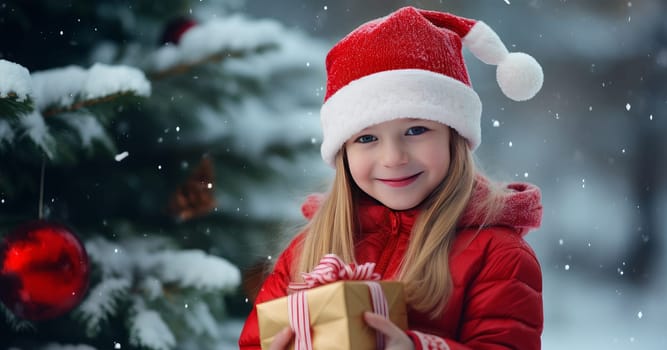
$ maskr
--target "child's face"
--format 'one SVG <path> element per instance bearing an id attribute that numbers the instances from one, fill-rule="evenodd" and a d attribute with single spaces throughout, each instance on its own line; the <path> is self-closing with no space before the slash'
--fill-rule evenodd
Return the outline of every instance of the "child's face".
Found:
<path id="1" fill-rule="evenodd" d="M 355 183 L 366 193 L 386 206 L 395 210 L 406 210 L 418 205 L 439 185 L 447 174 L 450 162 L 450 128 L 438 122 L 420 119 L 404 118 L 385 122 L 367 128 L 349 138 L 345 144 L 350 172 Z"/>

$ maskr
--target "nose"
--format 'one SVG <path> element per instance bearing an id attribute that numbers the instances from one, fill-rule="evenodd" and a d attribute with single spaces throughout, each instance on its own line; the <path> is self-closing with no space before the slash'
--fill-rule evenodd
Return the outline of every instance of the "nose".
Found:
<path id="1" fill-rule="evenodd" d="M 408 161 L 408 153 L 404 145 L 400 142 L 392 140 L 387 140 L 383 143 L 382 152 L 382 162 L 385 167 L 394 167 L 406 164 Z"/>

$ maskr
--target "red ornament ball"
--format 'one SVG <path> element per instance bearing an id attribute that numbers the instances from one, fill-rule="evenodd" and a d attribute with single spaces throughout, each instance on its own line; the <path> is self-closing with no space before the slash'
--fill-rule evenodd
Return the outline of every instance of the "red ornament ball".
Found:
<path id="1" fill-rule="evenodd" d="M 185 33 L 193 27 L 199 23 L 197 21 L 189 17 L 177 17 L 167 23 L 162 33 L 160 40 L 160 44 L 178 44 Z"/>
<path id="2" fill-rule="evenodd" d="M 88 288 L 90 270 L 88 257 L 80 240 L 65 226 L 55 223 L 39 220 L 22 225 L 5 237 L 0 245 L 0 299 L 16 316 L 33 321 L 45 320 L 63 315 L 79 304 Z"/>

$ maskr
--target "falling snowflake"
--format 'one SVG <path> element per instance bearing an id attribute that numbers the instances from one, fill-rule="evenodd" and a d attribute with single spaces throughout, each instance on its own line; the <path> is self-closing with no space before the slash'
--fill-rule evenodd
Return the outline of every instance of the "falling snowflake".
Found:
<path id="1" fill-rule="evenodd" d="M 118 162 L 119 162 L 126 158 L 129 154 L 129 152 L 125 151 L 116 155 L 115 155 L 114 159 Z"/>

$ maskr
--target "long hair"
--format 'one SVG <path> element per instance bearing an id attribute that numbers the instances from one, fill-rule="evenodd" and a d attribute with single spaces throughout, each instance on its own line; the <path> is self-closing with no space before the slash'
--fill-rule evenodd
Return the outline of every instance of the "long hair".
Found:
<path id="1" fill-rule="evenodd" d="M 410 242 L 399 271 L 396 277 L 405 283 L 408 304 L 413 308 L 434 318 L 442 313 L 452 289 L 451 276 L 448 261 L 451 244 L 455 235 L 457 223 L 468 203 L 473 188 L 475 173 L 474 161 L 465 139 L 452 129 L 450 144 L 451 157 L 449 170 L 445 178 L 424 201 L 420 206 L 422 210 L 412 229 Z M 301 254 L 296 256 L 292 279 L 300 280 L 300 272 L 310 271 L 316 266 L 323 255 L 330 253 L 336 254 L 348 263 L 355 262 L 354 251 L 356 220 L 356 199 L 361 195 L 361 191 L 353 181 L 346 163 L 344 149 L 336 157 L 336 172 L 330 191 L 311 220 L 304 229 L 306 233 L 301 243 Z"/>
<path id="2" fill-rule="evenodd" d="M 325 254 L 334 253 L 346 262 L 355 262 L 354 255 L 354 230 L 357 220 L 355 212 L 356 202 L 353 197 L 356 187 L 345 164 L 344 152 L 340 152 L 336 158 L 336 171 L 330 191 L 308 224 L 303 228 L 306 233 L 301 245 L 301 253 L 297 258 L 297 267 L 291 279 L 296 280 L 301 280 L 300 272 L 311 271 Z"/>
<path id="3" fill-rule="evenodd" d="M 453 139 L 450 146 L 451 152 L 451 158 L 449 170 L 444 180 L 422 204 L 422 211 L 412 229 L 410 242 L 398 273 L 398 279 L 405 283 L 407 303 L 420 312 L 428 313 L 433 319 L 442 313 L 453 288 L 449 266 L 449 255 L 456 232 L 457 224 L 467 205 L 472 192 L 475 174 L 472 156 L 464 138 L 452 131 Z"/>

